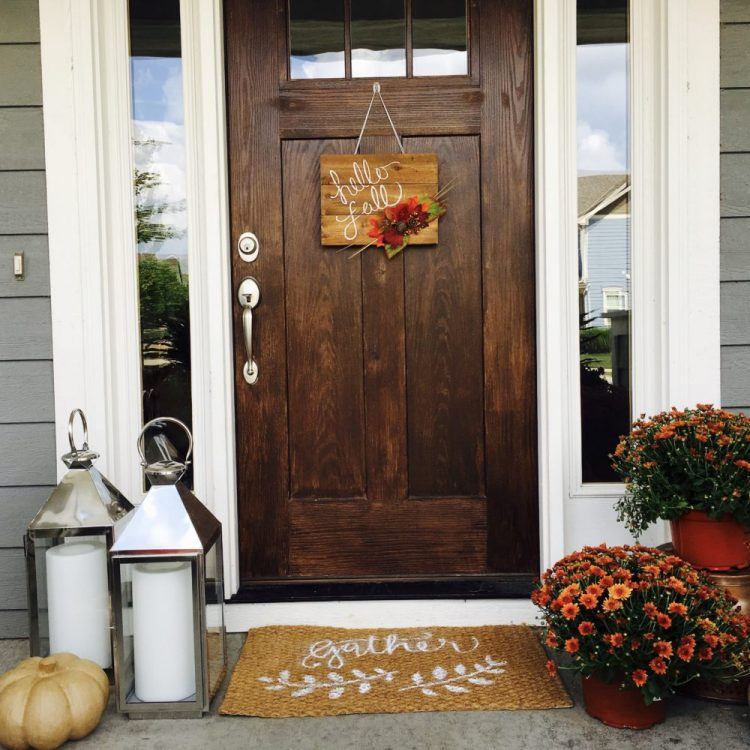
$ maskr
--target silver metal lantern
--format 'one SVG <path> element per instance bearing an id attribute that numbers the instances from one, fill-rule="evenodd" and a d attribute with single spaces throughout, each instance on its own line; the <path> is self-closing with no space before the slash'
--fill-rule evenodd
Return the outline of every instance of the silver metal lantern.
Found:
<path id="1" fill-rule="evenodd" d="M 78 409 L 71 413 L 68 425 L 70 452 L 61 457 L 68 470 L 29 525 L 24 540 L 26 561 L 31 654 L 38 657 L 65 651 L 93 660 L 106 670 L 112 667 L 112 634 L 107 552 L 131 517 L 133 506 L 92 464 L 99 454 L 89 449 L 87 422 L 82 410 Z M 74 427 L 76 416 L 81 420 L 84 442 L 80 448 L 75 446 Z"/>
<path id="2" fill-rule="evenodd" d="M 224 600 L 221 524 L 180 480 L 187 468 L 192 450 L 192 437 L 188 428 L 179 420 L 164 417 L 153 420 L 145 425 L 138 439 L 138 450 L 151 487 L 126 529 L 112 547 L 109 557 L 112 582 L 115 631 L 115 679 L 118 710 L 134 718 L 198 718 L 206 712 L 226 673 L 227 657 L 223 604 Z M 152 428 L 163 428 L 170 422 L 186 431 L 189 446 L 183 462 L 167 458 L 150 463 L 145 460 L 145 435 Z"/>

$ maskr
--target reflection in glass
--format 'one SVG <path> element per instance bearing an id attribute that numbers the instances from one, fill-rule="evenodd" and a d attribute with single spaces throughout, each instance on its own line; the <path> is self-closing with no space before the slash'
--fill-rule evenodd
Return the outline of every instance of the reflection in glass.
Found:
<path id="1" fill-rule="evenodd" d="M 404 5 L 403 0 L 382 0 L 376 4 L 369 0 L 351 0 L 350 11 L 351 22 L 350 31 L 351 39 L 352 77 L 373 77 L 406 76 L 405 28 Z"/>
<path id="2" fill-rule="evenodd" d="M 412 0 L 413 76 L 467 75 L 468 70 L 466 0 Z"/>
<path id="3" fill-rule="evenodd" d="M 324 3 L 317 0 L 289 0 L 289 23 L 291 58 L 290 65 L 290 79 L 345 78 L 344 7 L 343 0 L 328 0 Z"/>
<path id="4" fill-rule="evenodd" d="M 157 416 L 173 416 L 191 426 L 190 339 L 185 170 L 185 142 L 183 112 L 179 0 L 165 0 L 155 3 L 144 0 L 131 0 L 129 9 L 131 58 L 135 216 L 139 273 L 140 331 L 142 358 L 143 417 L 145 422 Z M 164 450 L 172 452 L 175 446 L 165 444 Z"/>
<path id="5" fill-rule="evenodd" d="M 578 0 L 577 93 L 578 223 L 578 269 L 581 411 L 582 477 L 584 482 L 617 482 L 618 478 L 610 466 L 609 454 L 614 450 L 620 436 L 628 431 L 631 419 L 631 379 L 630 362 L 631 316 L 630 168 L 629 163 L 629 63 L 628 0 Z"/>

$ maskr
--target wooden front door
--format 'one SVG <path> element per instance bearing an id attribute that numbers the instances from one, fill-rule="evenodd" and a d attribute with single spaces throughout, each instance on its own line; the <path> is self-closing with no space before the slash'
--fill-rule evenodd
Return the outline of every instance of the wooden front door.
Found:
<path id="1" fill-rule="evenodd" d="M 353 153 L 374 80 L 351 77 L 349 33 L 346 42 L 346 78 L 293 80 L 290 76 L 289 7 L 278 0 L 225 0 L 231 222 L 232 240 L 251 230 L 261 242 L 257 259 L 247 262 L 232 248 L 233 289 L 248 275 L 257 279 L 261 297 L 253 312 L 253 356 L 258 366 L 258 381 L 249 385 L 242 373 L 247 357 L 240 304 L 234 308 L 239 545 L 242 583 L 253 597 L 274 598 L 285 590 L 317 595 L 366 594 L 362 581 L 380 582 L 388 594 L 518 594 L 538 571 L 538 521 L 533 202 L 532 19 L 530 0 L 489 0 L 468 2 L 468 74 L 452 76 L 416 76 L 410 59 L 405 76 L 380 79 L 384 98 L 408 152 L 438 154 L 441 185 L 453 181 L 446 215 L 440 219 L 438 246 L 413 246 L 391 260 L 372 247 L 355 258 L 320 244 L 319 157 L 325 153 Z M 397 151 L 396 143 L 381 109 L 374 105 L 361 153 Z"/>

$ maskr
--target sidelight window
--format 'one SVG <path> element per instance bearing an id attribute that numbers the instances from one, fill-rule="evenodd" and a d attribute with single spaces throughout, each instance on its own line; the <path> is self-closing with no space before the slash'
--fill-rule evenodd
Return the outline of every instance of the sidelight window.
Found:
<path id="1" fill-rule="evenodd" d="M 289 78 L 294 79 L 389 77 L 463 76 L 469 74 L 467 0 L 381 0 L 375 4 L 367 0 L 335 0 L 323 3 L 313 0 L 289 0 L 288 32 L 289 36 Z"/>
<path id="2" fill-rule="evenodd" d="M 139 281 L 139 328 L 141 359 L 142 416 L 144 423 L 158 416 L 176 417 L 192 427 L 190 351 L 189 280 L 187 245 L 186 161 L 179 0 L 131 0 L 129 6 L 133 176 L 135 207 L 135 234 Z M 176 443 L 181 439 L 180 430 L 160 436 L 161 442 L 148 445 L 146 449 L 157 451 L 164 457 L 184 454 L 185 446 Z"/>
<path id="3" fill-rule="evenodd" d="M 614 450 L 620 436 L 628 431 L 631 420 L 631 245 L 630 216 L 631 194 L 629 143 L 629 0 L 577 0 L 577 78 L 578 274 L 579 318 L 578 323 L 581 443 L 581 476 L 583 483 L 618 482 L 610 464 L 609 454 Z"/>

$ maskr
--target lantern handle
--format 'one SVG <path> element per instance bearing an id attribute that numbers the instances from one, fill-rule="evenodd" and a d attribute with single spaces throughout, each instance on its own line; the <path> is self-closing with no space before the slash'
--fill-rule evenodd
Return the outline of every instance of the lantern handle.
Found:
<path id="1" fill-rule="evenodd" d="M 88 438 L 88 427 L 86 418 L 84 413 L 79 407 L 70 413 L 68 425 L 68 435 L 70 447 L 73 453 L 77 453 L 89 451 Z M 80 418 L 81 425 L 83 430 L 83 444 L 80 449 L 75 445 L 74 430 L 74 426 L 76 415 Z"/>
<path id="2" fill-rule="evenodd" d="M 167 422 L 175 424 L 182 428 L 188 438 L 188 449 L 184 461 L 185 465 L 189 464 L 193 448 L 193 438 L 190 430 L 185 423 L 176 418 L 170 417 L 158 417 L 147 422 L 141 431 L 137 440 L 137 447 L 139 455 L 142 461 L 142 465 L 146 466 L 148 462 L 145 456 L 145 433 L 152 427 L 160 426 Z"/>

